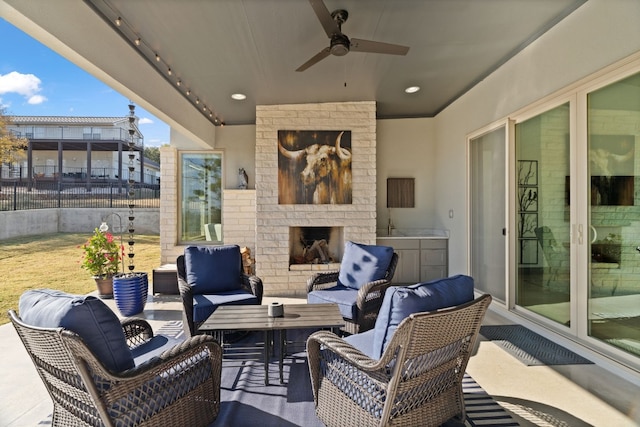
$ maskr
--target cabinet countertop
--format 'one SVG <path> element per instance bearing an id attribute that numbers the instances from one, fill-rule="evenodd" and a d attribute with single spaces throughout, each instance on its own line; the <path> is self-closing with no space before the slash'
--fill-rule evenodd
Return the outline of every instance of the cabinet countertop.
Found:
<path id="1" fill-rule="evenodd" d="M 377 239 L 449 239 L 449 232 L 446 230 L 424 229 L 393 229 L 391 235 L 387 235 L 387 230 L 378 230 Z"/>

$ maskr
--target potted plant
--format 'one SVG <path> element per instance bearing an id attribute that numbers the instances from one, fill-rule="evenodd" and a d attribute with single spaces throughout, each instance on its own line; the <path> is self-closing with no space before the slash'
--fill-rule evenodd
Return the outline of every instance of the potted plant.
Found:
<path id="1" fill-rule="evenodd" d="M 113 297 L 113 276 L 119 271 L 120 265 L 120 261 L 123 255 L 124 248 L 115 241 L 113 235 L 108 232 L 101 232 L 97 227 L 93 234 L 82 247 L 84 254 L 81 265 L 82 268 L 90 272 L 96 283 L 100 298 L 109 298 Z"/>

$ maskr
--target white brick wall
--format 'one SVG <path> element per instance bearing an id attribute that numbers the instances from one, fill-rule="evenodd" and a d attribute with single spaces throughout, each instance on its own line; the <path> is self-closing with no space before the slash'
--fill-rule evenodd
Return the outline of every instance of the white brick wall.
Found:
<path id="1" fill-rule="evenodd" d="M 374 245 L 376 238 L 376 119 L 375 102 L 346 102 L 313 104 L 258 106 L 256 112 L 256 190 L 225 189 L 223 193 L 223 238 L 225 242 L 249 247 L 255 260 L 256 274 L 263 279 L 265 295 L 306 295 L 306 280 L 315 271 L 337 268 L 337 264 L 289 267 L 289 227 L 308 226 L 344 227 L 344 239 Z M 277 150 L 277 130 L 351 130 L 352 154 L 352 205 L 278 205 Z M 172 147 L 161 147 L 162 174 L 162 196 L 160 208 L 161 238 L 161 263 L 174 263 L 177 256 L 183 252 L 184 247 L 176 245 L 177 237 L 178 212 L 177 165 L 178 151 Z"/>
<path id="2" fill-rule="evenodd" d="M 344 239 L 367 243 L 375 243 L 376 207 L 376 114 L 374 102 L 350 102 L 346 103 L 334 103 L 258 106 L 256 112 L 256 253 L 256 273 L 263 279 L 266 295 L 306 295 L 306 282 L 314 270 L 336 268 L 337 265 L 289 268 L 289 227 L 302 226 L 329 226 L 344 227 Z M 352 181 L 353 203 L 349 205 L 278 205 L 277 171 L 278 165 L 277 130 L 350 130 L 352 134 Z"/>

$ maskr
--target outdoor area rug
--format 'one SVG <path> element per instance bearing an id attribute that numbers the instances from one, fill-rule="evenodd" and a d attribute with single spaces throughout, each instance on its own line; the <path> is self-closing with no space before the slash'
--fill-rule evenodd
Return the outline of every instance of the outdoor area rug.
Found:
<path id="1" fill-rule="evenodd" d="M 520 325 L 487 325 L 481 326 L 480 334 L 487 339 L 492 341 L 527 366 L 552 365 L 592 364 L 593 362 L 543 337 Z"/>
<path id="2" fill-rule="evenodd" d="M 264 383 L 265 375 L 264 366 L 261 360 L 255 360 L 255 354 L 245 357 L 232 352 L 233 356 L 225 359 L 223 363 L 221 383 L 221 404 L 219 416 L 209 427 L 321 427 L 325 426 L 316 418 L 307 360 L 303 344 L 310 331 L 301 331 L 302 336 L 293 336 L 291 330 L 288 338 L 302 343 L 294 349 L 301 351 L 285 359 L 284 370 L 284 383 L 280 385 L 278 364 L 274 357 L 269 364 L 269 386 Z M 463 386 L 467 415 L 465 426 L 472 427 L 489 425 L 511 427 L 520 425 L 510 417 L 508 412 L 493 399 L 469 376 L 465 375 Z M 250 347 L 262 340 L 262 334 L 254 333 L 232 345 Z M 179 333 L 177 323 L 157 332 L 169 332 L 170 328 Z M 460 423 L 449 421 L 443 427 L 460 427 Z"/>

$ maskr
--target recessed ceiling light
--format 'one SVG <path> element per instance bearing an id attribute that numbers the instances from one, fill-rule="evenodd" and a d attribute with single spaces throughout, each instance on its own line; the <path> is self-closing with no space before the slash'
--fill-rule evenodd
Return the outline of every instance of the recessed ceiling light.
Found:
<path id="1" fill-rule="evenodd" d="M 407 87 L 405 90 L 406 93 L 410 94 L 418 92 L 420 89 L 420 87 L 418 86 L 409 86 L 411 87 Z"/>
<path id="2" fill-rule="evenodd" d="M 246 95 L 241 93 L 235 93 L 231 95 L 231 98 L 235 100 L 242 100 L 246 99 Z"/>

